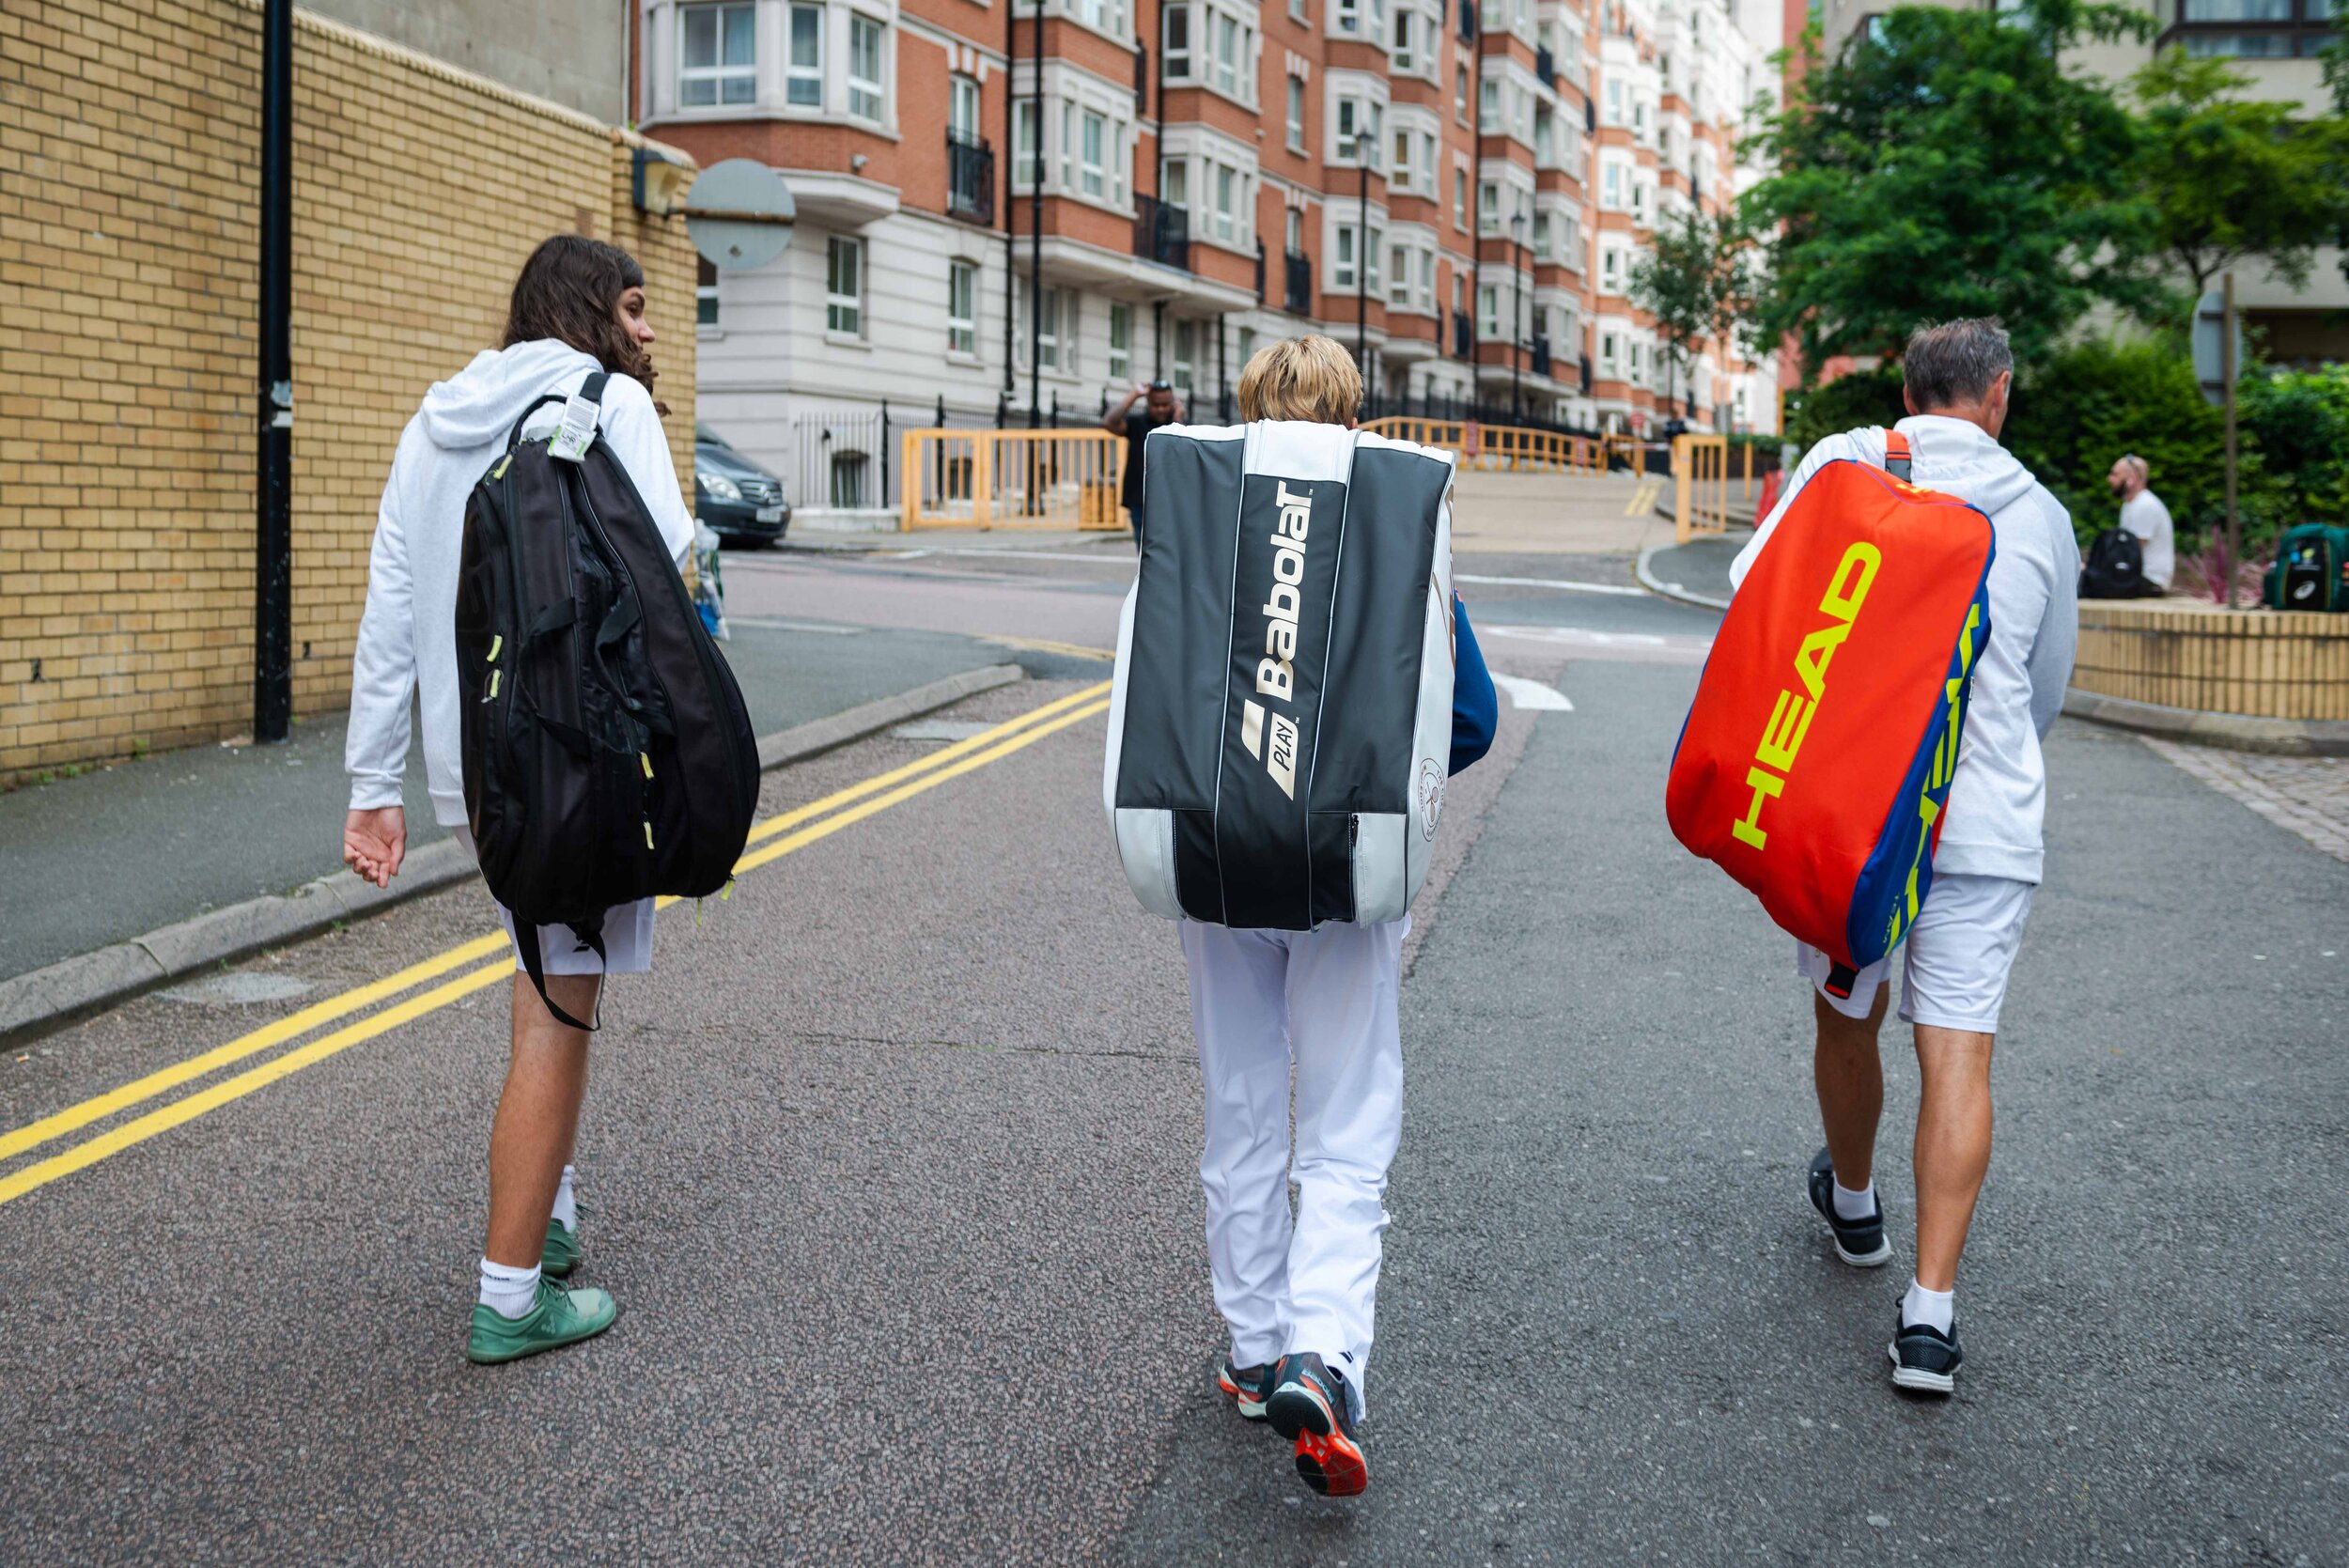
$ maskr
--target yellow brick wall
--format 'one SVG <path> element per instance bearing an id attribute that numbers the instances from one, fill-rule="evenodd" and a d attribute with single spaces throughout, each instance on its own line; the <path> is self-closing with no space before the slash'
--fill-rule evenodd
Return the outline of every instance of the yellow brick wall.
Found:
<path id="1" fill-rule="evenodd" d="M 2139 602 L 2091 602 L 2080 605 L 2078 647 L 2072 685 L 2087 692 L 2193 710 L 2278 719 L 2349 721 L 2349 617 L 2303 612 L 2236 611 L 2173 600 Z"/>
<path id="2" fill-rule="evenodd" d="M 239 734 L 251 722 L 260 13 L 253 0 L 0 0 L 0 777 Z M 692 254 L 680 219 L 642 219 L 631 210 L 629 136 L 359 32 L 299 12 L 295 32 L 293 609 L 296 713 L 329 711 L 344 705 L 375 511 L 397 434 L 428 386 L 497 341 L 513 274 L 533 245 L 552 232 L 585 231 L 628 245 L 646 266 L 661 397 L 681 474 L 690 476 L 695 349 Z"/>

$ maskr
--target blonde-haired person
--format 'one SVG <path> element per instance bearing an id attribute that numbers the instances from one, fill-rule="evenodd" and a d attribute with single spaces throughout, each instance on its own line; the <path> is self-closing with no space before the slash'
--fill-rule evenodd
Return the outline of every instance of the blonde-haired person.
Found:
<path id="1" fill-rule="evenodd" d="M 1368 1473 L 1356 1437 L 1381 1253 L 1386 1173 L 1400 1139 L 1402 1071 L 1398 1007 L 1401 947 L 1408 918 L 1379 924 L 1328 923 L 1309 931 L 1242 929 L 1185 920 L 1180 926 L 1205 1088 L 1206 1134 L 1201 1164 L 1214 1296 L 1230 1331 L 1231 1350 L 1217 1377 L 1244 1418 L 1268 1420 L 1295 1448 L 1299 1474 L 1317 1492 L 1346 1497 L 1362 1491 Z M 1247 421 L 1292 419 L 1353 427 L 1363 383 L 1344 348 L 1323 335 L 1268 345 L 1251 358 L 1237 386 L 1240 410 Z M 1455 599 L 1456 657 L 1450 771 L 1456 774 L 1489 749 L 1498 714 L 1493 684 Z M 1294 1070 L 1296 1146 L 1293 1168 L 1288 1142 Z M 1294 1225 L 1286 1190 L 1292 1179 L 1299 1193 Z"/>

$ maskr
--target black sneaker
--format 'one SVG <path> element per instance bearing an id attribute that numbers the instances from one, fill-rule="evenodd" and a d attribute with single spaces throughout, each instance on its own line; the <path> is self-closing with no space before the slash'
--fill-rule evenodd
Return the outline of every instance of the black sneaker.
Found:
<path id="1" fill-rule="evenodd" d="M 1268 1363 L 1244 1369 L 1237 1368 L 1227 1354 L 1219 1370 L 1217 1380 L 1221 1391 L 1233 1400 L 1239 1415 L 1251 1421 L 1266 1420 L 1267 1402 L 1272 1392 L 1275 1365 Z"/>
<path id="2" fill-rule="evenodd" d="M 1848 1220 L 1838 1217 L 1833 1203 L 1834 1172 L 1829 1150 L 1822 1148 L 1810 1165 L 1808 1180 L 1809 1199 L 1830 1227 L 1837 1254 L 1843 1263 L 1856 1267 L 1881 1266 L 1893 1254 L 1885 1235 L 1880 1201 L 1872 1215 L 1860 1220 Z"/>
<path id="3" fill-rule="evenodd" d="M 1330 1497 L 1352 1497 L 1364 1491 L 1367 1480 L 1366 1463 L 1354 1437 L 1350 1405 L 1343 1377 L 1328 1369 L 1316 1353 L 1283 1356 L 1273 1372 L 1274 1389 L 1267 1404 L 1267 1419 L 1282 1436 L 1295 1440 L 1295 1465 L 1300 1476 L 1315 1492 Z"/>
<path id="4" fill-rule="evenodd" d="M 1953 1322 L 1948 1335 L 1928 1325 L 1903 1323 L 1896 1310 L 1896 1334 L 1887 1351 L 1893 1364 L 1892 1380 L 1897 1388 L 1913 1391 L 1947 1395 L 1953 1390 L 1954 1375 L 1965 1360 Z"/>

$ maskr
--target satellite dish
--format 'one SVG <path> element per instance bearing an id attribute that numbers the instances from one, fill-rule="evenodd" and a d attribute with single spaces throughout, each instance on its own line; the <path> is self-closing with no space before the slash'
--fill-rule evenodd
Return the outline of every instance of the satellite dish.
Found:
<path id="1" fill-rule="evenodd" d="M 722 271 L 753 270 L 770 263 L 788 246 L 797 206 L 785 181 L 773 169 L 753 159 L 736 158 L 722 161 L 702 171 L 691 188 L 685 211 L 689 234 L 701 256 Z"/>

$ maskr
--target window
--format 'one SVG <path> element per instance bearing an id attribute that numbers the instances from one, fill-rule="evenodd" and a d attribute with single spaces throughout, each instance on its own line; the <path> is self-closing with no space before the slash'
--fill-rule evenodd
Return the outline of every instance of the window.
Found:
<path id="1" fill-rule="evenodd" d="M 980 138 L 981 102 L 979 84 L 972 76 L 953 72 L 950 76 L 950 95 L 948 127 L 951 136 L 966 145 L 975 145 Z"/>
<path id="2" fill-rule="evenodd" d="M 696 257 L 696 325 L 711 327 L 718 325 L 720 305 L 717 271 L 714 265 L 706 258 Z"/>
<path id="3" fill-rule="evenodd" d="M 1306 84 L 1302 76 L 1291 75 L 1287 79 L 1287 144 L 1292 150 L 1302 153 L 1307 150 L 1305 129 L 1306 101 Z"/>
<path id="4" fill-rule="evenodd" d="M 1087 110 L 1081 116 L 1081 189 L 1085 195 L 1102 199 L 1106 192 L 1105 148 L 1108 136 L 1108 121 L 1102 114 Z"/>
<path id="5" fill-rule="evenodd" d="M 1465 64 L 1455 64 L 1455 118 L 1465 124 L 1469 116 L 1469 72 Z"/>
<path id="6" fill-rule="evenodd" d="M 1058 145 L 1059 183 L 1062 190 L 1073 190 L 1075 186 L 1075 170 L 1077 110 L 1074 101 L 1065 100 L 1061 102 Z"/>
<path id="7" fill-rule="evenodd" d="M 827 266 L 827 332 L 851 336 L 863 336 L 863 301 L 864 278 L 864 244 L 861 239 L 834 236 L 828 241 Z"/>
<path id="8" fill-rule="evenodd" d="M 851 116 L 878 122 L 883 117 L 883 24 L 871 18 L 853 13 L 849 20 L 848 109 Z"/>
<path id="9" fill-rule="evenodd" d="M 1624 122 L 1623 104 L 1623 85 L 1620 81 L 1610 80 L 1605 84 L 1603 123 L 1610 125 L 1619 125 Z"/>
<path id="10" fill-rule="evenodd" d="M 1303 212 L 1299 208 L 1290 207 L 1285 211 L 1284 244 L 1289 254 L 1301 254 L 1303 250 Z"/>
<path id="11" fill-rule="evenodd" d="M 1360 158 L 1367 160 L 1373 169 L 1379 166 L 1380 107 L 1377 103 L 1348 97 L 1340 99 L 1337 105 L 1338 155 L 1350 162 Z"/>
<path id="12" fill-rule="evenodd" d="M 1106 371 L 1111 381 L 1121 383 L 1132 378 L 1131 355 L 1132 308 L 1129 303 L 1112 302 L 1109 308 L 1109 345 Z"/>
<path id="13" fill-rule="evenodd" d="M 1435 255 L 1432 250 L 1423 249 L 1418 254 L 1418 301 L 1420 309 L 1433 313 L 1435 303 Z"/>
<path id="14" fill-rule="evenodd" d="M 1227 165 L 1210 163 L 1214 185 L 1214 237 L 1219 242 L 1235 243 L 1239 219 L 1237 195 L 1239 178 L 1237 171 Z"/>
<path id="15" fill-rule="evenodd" d="M 1411 296 L 1411 272 L 1409 253 L 1402 244 L 1390 247 L 1388 255 L 1388 298 L 1391 304 L 1400 307 L 1408 307 Z"/>
<path id="16" fill-rule="evenodd" d="M 1176 391 L 1187 402 L 1193 389 L 1193 368 L 1197 353 L 1198 321 L 1179 318 L 1174 324 L 1173 360 L 1170 378 Z"/>
<path id="17" fill-rule="evenodd" d="M 1491 235 L 1501 232 L 1502 223 L 1499 189 L 1493 181 L 1482 181 L 1479 186 L 1479 229 L 1481 234 Z"/>
<path id="18" fill-rule="evenodd" d="M 1335 0 L 1334 15 L 1338 31 L 1349 34 L 1358 34 L 1361 31 L 1361 0 Z"/>
<path id="19" fill-rule="evenodd" d="M 1242 327 L 1237 331 L 1237 353 L 1238 362 L 1243 368 L 1252 359 L 1256 345 L 1256 334 L 1253 329 Z"/>
<path id="20" fill-rule="evenodd" d="M 1055 287 L 1043 290 L 1041 296 L 1041 321 L 1036 342 L 1037 367 L 1044 370 L 1074 372 L 1077 300 L 1072 290 Z"/>
<path id="21" fill-rule="evenodd" d="M 1163 15 L 1161 54 L 1164 71 L 1170 79 L 1189 80 L 1191 72 L 1190 34 L 1190 8 L 1188 4 L 1167 5 Z"/>
<path id="22" fill-rule="evenodd" d="M 1432 199 L 1438 196 L 1438 182 L 1437 142 L 1434 135 L 1423 132 L 1420 135 L 1420 158 L 1417 170 L 1416 184 Z"/>
<path id="23" fill-rule="evenodd" d="M 1042 179 L 1037 132 L 1038 123 L 1035 101 L 1030 98 L 1019 98 L 1014 101 L 1013 134 L 1016 177 L 1020 185 L 1033 192 L 1039 184 Z"/>
<path id="24" fill-rule="evenodd" d="M 1493 285 L 1479 285 L 1476 292 L 1480 336 L 1489 338 L 1498 336 L 1498 287 Z"/>
<path id="25" fill-rule="evenodd" d="M 1468 175 L 1465 168 L 1455 168 L 1454 190 L 1454 218 L 1455 228 L 1465 230 L 1468 226 Z"/>
<path id="26" fill-rule="evenodd" d="M 1618 375 L 1618 335 L 1610 331 L 1600 334 L 1599 355 L 1599 371 L 1611 380 Z"/>
<path id="27" fill-rule="evenodd" d="M 1623 188 L 1625 183 L 1625 167 L 1619 162 L 1610 161 L 1602 165 L 1601 207 L 1620 210 L 1626 204 Z"/>
<path id="28" fill-rule="evenodd" d="M 949 263 L 948 349 L 950 352 L 975 355 L 977 344 L 976 303 L 978 268 L 972 263 L 955 259 Z"/>
<path id="29" fill-rule="evenodd" d="M 1644 224 L 1648 211 L 1648 185 L 1643 181 L 1634 180 L 1630 187 L 1630 209 L 1636 222 Z"/>
<path id="30" fill-rule="evenodd" d="M 1240 30 L 1237 21 L 1230 15 L 1219 13 L 1216 17 L 1216 42 L 1214 67 L 1214 85 L 1218 90 L 1237 97 L 1237 75 L 1240 47 Z"/>
<path id="31" fill-rule="evenodd" d="M 1170 158 L 1162 162 L 1160 179 L 1160 199 L 1166 206 L 1188 209 L 1188 164 L 1180 159 Z"/>
<path id="32" fill-rule="evenodd" d="M 1341 224 L 1337 228 L 1335 238 L 1335 256 L 1332 263 L 1330 285 L 1333 289 L 1353 289 L 1356 286 L 1356 232 L 1353 225 Z"/>
<path id="33" fill-rule="evenodd" d="M 1288 11 L 1291 17 L 1300 23 L 1308 22 L 1307 0 L 1289 0 Z"/>
<path id="34" fill-rule="evenodd" d="M 1405 9 L 1397 12 L 1393 20 L 1391 42 L 1391 57 L 1392 68 L 1400 72 L 1413 72 L 1417 70 L 1414 44 L 1414 27 L 1419 19 L 1414 12 Z"/>
<path id="35" fill-rule="evenodd" d="M 1392 134 L 1392 178 L 1400 186 L 1408 190 L 1414 183 L 1412 155 L 1413 140 L 1411 132 L 1408 128 L 1398 127 Z"/>
<path id="36" fill-rule="evenodd" d="M 681 7 L 678 11 L 680 34 L 678 101 L 682 106 L 694 107 L 751 103 L 755 100 L 754 4 L 697 4 Z"/>
<path id="37" fill-rule="evenodd" d="M 1551 233 L 1548 213 L 1537 212 L 1532 217 L 1530 234 L 1531 250 L 1538 260 L 1549 260 Z"/>
<path id="38" fill-rule="evenodd" d="M 1621 293 L 1621 265 L 1622 252 L 1617 247 L 1602 247 L 1600 258 L 1600 289 L 1607 293 Z"/>
<path id="39" fill-rule="evenodd" d="M 788 9 L 786 71 L 787 104 L 798 107 L 821 109 L 823 94 L 823 48 L 825 10 L 821 4 L 794 4 Z"/>
<path id="40" fill-rule="evenodd" d="M 1480 85 L 1478 127 L 1482 133 L 1499 133 L 1501 130 L 1500 97 L 1500 85 L 1495 79 L 1486 79 Z"/>

